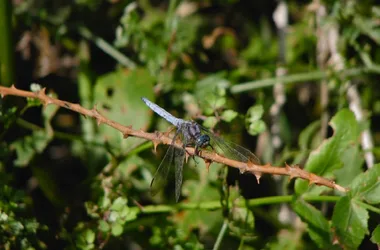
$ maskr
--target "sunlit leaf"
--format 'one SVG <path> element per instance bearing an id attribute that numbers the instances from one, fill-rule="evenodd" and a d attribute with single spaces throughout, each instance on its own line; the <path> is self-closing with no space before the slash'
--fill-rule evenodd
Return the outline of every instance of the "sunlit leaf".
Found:
<path id="1" fill-rule="evenodd" d="M 355 249 L 359 246 L 365 235 L 369 233 L 367 228 L 369 215 L 365 208 L 362 207 L 349 198 L 350 197 L 345 196 L 340 199 L 335 206 L 332 219 L 333 226 L 335 229 L 335 236 L 339 243 L 349 249 Z"/>
<path id="2" fill-rule="evenodd" d="M 320 121 L 316 121 L 308 125 L 301 133 L 299 137 L 298 142 L 299 145 L 302 150 L 306 150 L 311 148 L 311 143 L 314 135 L 317 133 L 318 129 L 320 129 Z"/>
<path id="3" fill-rule="evenodd" d="M 247 112 L 246 117 L 246 122 L 250 123 L 251 122 L 257 121 L 257 120 L 261 119 L 264 112 L 263 106 L 261 105 L 256 105 L 251 107 L 250 107 Z"/>
<path id="4" fill-rule="evenodd" d="M 264 110 L 262 105 L 256 105 L 249 108 L 246 114 L 245 123 L 247 130 L 250 135 L 256 135 L 261 133 L 266 130 L 266 126 L 265 122 L 261 120 L 262 116 L 263 116 Z"/>
<path id="5" fill-rule="evenodd" d="M 99 230 L 103 232 L 106 232 L 110 231 L 111 228 L 109 224 L 103 220 L 100 220 L 99 223 Z"/>
<path id="6" fill-rule="evenodd" d="M 267 127 L 266 126 L 265 122 L 261 120 L 260 120 L 250 123 L 247 129 L 247 130 L 249 134 L 254 136 L 259 134 L 265 131 Z"/>
<path id="7" fill-rule="evenodd" d="M 111 232 L 113 236 L 119 236 L 123 233 L 123 229 L 122 225 L 118 224 L 119 223 L 114 223 L 111 228 Z"/>
<path id="8" fill-rule="evenodd" d="M 371 241 L 374 243 L 379 245 L 380 243 L 380 225 L 377 225 L 377 227 L 375 229 L 372 233 Z"/>
<path id="9" fill-rule="evenodd" d="M 95 239 L 95 233 L 92 231 L 88 229 L 88 230 L 85 231 L 84 236 L 87 243 L 93 243 Z"/>
<path id="10" fill-rule="evenodd" d="M 331 120 L 330 124 L 334 130 L 334 133 L 332 137 L 324 141 L 319 147 L 311 153 L 307 162 L 304 168 L 305 170 L 321 176 L 332 177 L 333 171 L 342 167 L 343 163 L 342 158 L 345 151 L 350 147 L 351 147 L 357 143 L 360 131 L 354 115 L 351 111 L 344 109 L 336 114 Z M 308 182 L 304 180 L 298 179 L 296 181 L 295 189 L 297 193 L 304 193 L 308 188 Z"/>
<path id="11" fill-rule="evenodd" d="M 145 130 L 148 126 L 150 119 L 149 114 L 152 114 L 150 110 L 145 106 L 140 97 L 146 97 L 153 101 L 153 83 L 154 79 L 146 70 L 140 69 L 130 71 L 124 71 L 120 70 L 113 73 L 110 73 L 99 78 L 96 84 L 94 93 L 94 101 L 99 112 L 109 119 L 113 120 L 126 126 L 132 125 L 134 129 L 141 129 Z M 114 128 L 100 123 L 99 128 L 102 137 L 115 149 L 120 149 L 124 151 L 128 150 L 142 142 L 142 139 L 132 138 L 124 139 L 122 133 Z"/>
<path id="12" fill-rule="evenodd" d="M 211 128 L 215 127 L 215 126 L 217 123 L 218 122 L 216 117 L 212 116 L 208 117 L 203 121 L 203 126 L 207 128 Z"/>
<path id="13" fill-rule="evenodd" d="M 115 211 L 120 211 L 127 205 L 127 201 L 126 199 L 122 197 L 118 197 L 116 200 L 115 199 L 112 205 L 111 204 L 111 209 Z"/>
<path id="14" fill-rule="evenodd" d="M 353 198 L 358 199 L 367 203 L 376 204 L 380 203 L 380 164 L 378 164 L 373 167 L 365 172 L 357 176 L 351 185 L 351 191 Z"/>
<path id="15" fill-rule="evenodd" d="M 237 117 L 238 113 L 236 111 L 230 110 L 227 110 L 223 111 L 223 112 L 221 116 L 221 119 L 227 122 L 230 122 Z"/>

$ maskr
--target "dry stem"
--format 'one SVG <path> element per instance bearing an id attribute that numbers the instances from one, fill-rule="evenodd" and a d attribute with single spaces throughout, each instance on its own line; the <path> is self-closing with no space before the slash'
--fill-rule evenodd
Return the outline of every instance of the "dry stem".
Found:
<path id="1" fill-rule="evenodd" d="M 53 98 L 45 94 L 45 88 L 37 92 L 26 91 L 17 89 L 12 85 L 10 88 L 0 86 L 0 93 L 2 97 L 9 95 L 33 98 L 40 100 L 45 107 L 50 104 L 54 104 L 64 108 L 72 110 L 85 116 L 91 117 L 96 119 L 98 125 L 104 123 L 114 128 L 122 133 L 124 137 L 133 136 L 153 141 L 155 149 L 159 143 L 170 145 L 173 140 L 165 134 L 167 133 L 148 133 L 141 130 L 136 130 L 132 129 L 132 126 L 125 126 L 114 121 L 108 119 L 98 112 L 95 105 L 91 110 L 85 108 L 78 104 L 68 102 Z M 248 162 L 239 162 L 225 157 L 209 151 L 202 151 L 199 156 L 207 162 L 218 162 L 239 169 L 241 173 L 248 172 L 255 175 L 258 180 L 263 173 L 288 176 L 291 178 L 300 178 L 308 181 L 310 185 L 315 184 L 329 187 L 344 192 L 348 190 L 333 181 L 308 172 L 296 166 L 290 166 L 286 164 L 285 167 L 276 167 L 269 164 L 263 165 L 259 165 Z M 186 150 L 189 154 L 194 155 L 196 151 L 191 147 L 187 147 Z M 177 142 L 175 144 L 176 147 L 182 147 L 181 143 Z"/>

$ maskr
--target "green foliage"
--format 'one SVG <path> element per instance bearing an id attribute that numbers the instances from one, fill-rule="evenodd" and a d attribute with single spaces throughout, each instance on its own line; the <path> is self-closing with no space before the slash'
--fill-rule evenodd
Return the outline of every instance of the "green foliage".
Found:
<path id="1" fill-rule="evenodd" d="M 379 95 L 376 85 L 380 71 L 379 23 L 380 9 L 373 1 L 323 1 L 306 4 L 300 1 L 287 2 L 290 24 L 280 32 L 273 24 L 273 5 L 254 1 L 87 1 L 29 1 L 13 1 L 13 24 L 0 28 L 14 29 L 16 53 L 3 45 L 2 50 L 15 57 L 18 78 L 15 83 L 18 89 L 31 89 L 32 96 L 25 99 L 4 94 L 0 100 L 0 182 L 0 249 L 135 249 L 362 249 L 380 244 L 379 214 L 380 192 L 380 164 L 370 167 L 368 154 L 372 154 L 377 162 L 380 156 L 378 119 L 380 114 Z M 258 185 L 256 178 L 220 164 L 205 162 L 200 157 L 190 158 L 184 167 L 184 177 L 179 204 L 174 202 L 171 181 L 158 196 L 152 197 L 149 190 L 152 177 L 165 154 L 166 145 L 153 150 L 153 142 L 130 136 L 126 138 L 115 128 L 75 112 L 75 106 L 61 109 L 51 104 L 44 106 L 35 97 L 43 86 L 61 100 L 79 104 L 94 114 L 98 112 L 110 120 L 146 132 L 168 132 L 170 125 L 145 106 L 140 97 L 147 97 L 177 117 L 197 121 L 220 136 L 257 153 L 263 165 L 293 163 L 310 173 L 327 178 L 348 189 L 346 193 L 310 183 L 313 176 L 289 181 L 289 177 L 274 178 L 270 175 L 263 175 Z M 271 112 L 276 95 L 272 86 L 282 83 L 285 89 L 281 95 L 286 97 L 277 117 Z M 364 132 L 370 132 L 374 148 L 366 149 Z M 353 86 L 357 91 L 357 100 L 348 95 Z M 287 75 L 275 78 L 280 67 Z M 360 120 L 357 111 L 362 111 Z"/>
<path id="2" fill-rule="evenodd" d="M 326 248 L 330 248 L 333 236 L 330 231 L 330 227 L 329 223 L 321 212 L 311 205 L 301 200 L 296 200 L 292 205 L 295 212 L 300 216 L 302 220 L 308 224 L 307 230 L 310 236 L 320 249 Z"/>
<path id="3" fill-rule="evenodd" d="M 361 174 L 355 178 L 351 184 L 351 191 L 353 198 L 363 201 L 370 204 L 376 204 L 380 203 L 380 197 L 377 195 L 380 188 L 377 176 L 378 177 L 380 173 L 380 167 L 379 165 L 375 165 L 374 167 Z"/>
<path id="4" fill-rule="evenodd" d="M 153 234 L 149 241 L 152 247 L 163 249 L 204 249 L 203 245 L 201 244 L 193 234 L 189 236 L 183 233 L 183 231 L 171 226 L 169 226 L 164 229 L 161 227 L 153 227 Z"/>
<path id="5" fill-rule="evenodd" d="M 153 95 L 153 79 L 146 70 L 140 69 L 125 72 L 121 70 L 99 77 L 95 85 L 94 94 L 94 102 L 101 113 L 111 120 L 124 124 L 129 124 L 131 120 L 137 119 L 132 125 L 136 128 L 147 128 L 149 120 L 148 111 L 145 107 L 141 106 L 141 97 L 143 96 L 152 99 Z M 112 149 L 129 150 L 142 140 L 135 138 L 124 140 L 122 134 L 118 131 L 111 127 L 101 125 L 99 128 L 99 135 L 102 137 L 111 145 Z"/>
<path id="6" fill-rule="evenodd" d="M 10 187 L 6 185 L 2 185 L 0 189 L 0 231 L 1 229 L 0 240 L 1 244 L 4 249 L 46 249 L 46 246 L 41 241 L 34 237 L 39 230 L 43 230 L 43 227 L 37 222 L 36 218 L 24 216 L 26 209 L 25 201 L 27 198 L 23 192 L 14 190 Z"/>
<path id="7" fill-rule="evenodd" d="M 374 231 L 372 233 L 371 241 L 374 243 L 379 244 L 380 240 L 380 225 L 378 225 Z"/>
<path id="8" fill-rule="evenodd" d="M 347 247 L 351 249 L 357 248 L 363 239 L 365 234 L 368 234 L 367 226 L 368 216 L 368 212 L 363 207 L 359 206 L 351 201 L 348 197 L 343 197 L 336 205 L 334 210 L 334 214 L 332 220 L 333 223 L 336 227 L 336 234 L 340 242 Z"/>
<path id="9" fill-rule="evenodd" d="M 342 160 L 345 152 L 351 147 L 358 143 L 359 137 L 359 128 L 353 113 L 348 110 L 342 110 L 335 115 L 331 121 L 331 125 L 334 130 L 334 135 L 323 142 L 315 151 L 311 153 L 305 166 L 305 170 L 322 176 L 331 177 L 334 170 L 342 168 L 346 169 L 352 165 L 344 166 Z M 308 188 L 308 184 L 306 181 L 297 179 L 295 189 L 298 194 L 304 193 Z M 315 191 L 308 191 L 311 192 L 316 192 L 318 195 L 323 189 L 318 187 L 318 188 L 310 187 Z M 352 179 L 356 176 L 346 176 Z M 359 165 L 353 167 L 359 168 Z"/>
<path id="10" fill-rule="evenodd" d="M 261 120 L 262 116 L 263 116 L 264 110 L 262 105 L 255 105 L 248 109 L 246 116 L 246 124 L 247 130 L 249 134 L 254 136 L 259 134 L 265 131 L 266 130 L 266 126 L 264 122 L 264 121 Z"/>
<path id="11" fill-rule="evenodd" d="M 36 154 L 40 154 L 44 151 L 48 144 L 53 138 L 54 132 L 50 124 L 51 120 L 57 111 L 58 107 L 54 105 L 49 105 L 44 108 L 42 115 L 44 121 L 45 129 L 41 130 L 33 131 L 32 135 L 24 137 L 12 143 L 11 147 L 16 151 L 18 157 L 14 163 L 17 166 L 27 166 Z M 32 102 L 33 103 L 29 106 L 33 106 L 36 105 Z"/>

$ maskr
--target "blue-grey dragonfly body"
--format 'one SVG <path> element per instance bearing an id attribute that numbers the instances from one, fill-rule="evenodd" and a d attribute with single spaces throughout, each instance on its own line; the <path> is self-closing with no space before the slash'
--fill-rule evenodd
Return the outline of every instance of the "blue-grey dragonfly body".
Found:
<path id="1" fill-rule="evenodd" d="M 192 121 L 188 121 L 175 117 L 159 106 L 145 98 L 142 98 L 146 105 L 155 112 L 177 128 L 171 144 L 157 170 L 151 182 L 151 192 L 153 196 L 160 191 L 167 183 L 167 178 L 171 168 L 174 164 L 175 172 L 175 197 L 177 202 L 179 200 L 183 176 L 182 173 L 186 152 L 185 147 L 191 145 L 195 146 L 195 154 L 198 154 L 200 148 L 205 148 L 209 146 L 217 153 L 238 161 L 247 163 L 249 161 L 255 164 L 259 164 L 258 158 L 250 151 L 234 143 L 223 140 L 208 130 L 204 128 L 197 123 Z M 174 144 L 178 136 L 181 138 L 183 146 L 182 148 L 175 147 Z"/>

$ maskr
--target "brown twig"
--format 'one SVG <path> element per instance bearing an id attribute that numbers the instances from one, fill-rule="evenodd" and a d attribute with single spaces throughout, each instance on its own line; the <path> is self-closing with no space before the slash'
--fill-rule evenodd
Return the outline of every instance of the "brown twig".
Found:
<path id="1" fill-rule="evenodd" d="M 37 92 L 26 91 L 17 89 L 12 85 L 10 88 L 0 86 L 0 93 L 3 98 L 8 95 L 18 96 L 39 99 L 45 107 L 50 104 L 54 104 L 64 108 L 72 110 L 85 116 L 91 117 L 96 119 L 98 125 L 102 124 L 106 124 L 121 132 L 125 138 L 132 136 L 149 140 L 153 142 L 155 149 L 159 143 L 170 145 L 172 143 L 172 139 L 165 133 L 148 133 L 141 130 L 136 130 L 132 129 L 132 126 L 125 126 L 114 121 L 108 119 L 98 112 L 95 105 L 91 110 L 82 107 L 81 105 L 60 100 L 49 96 L 45 94 L 45 88 Z M 285 167 L 276 167 L 269 164 L 263 165 L 259 165 L 248 162 L 239 162 L 225 157 L 209 151 L 202 151 L 199 156 L 207 162 L 218 162 L 239 169 L 242 174 L 247 172 L 255 175 L 258 180 L 263 173 L 277 175 L 283 175 L 288 176 L 291 178 L 300 178 L 308 181 L 310 185 L 313 184 L 325 186 L 335 189 L 342 192 L 346 192 L 347 189 L 337 184 L 333 181 L 308 172 L 296 166 L 290 166 L 286 164 Z M 195 155 L 195 149 L 191 147 L 187 147 L 186 150 L 190 155 Z M 181 142 L 175 142 L 175 147 L 182 147 Z"/>

